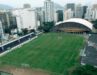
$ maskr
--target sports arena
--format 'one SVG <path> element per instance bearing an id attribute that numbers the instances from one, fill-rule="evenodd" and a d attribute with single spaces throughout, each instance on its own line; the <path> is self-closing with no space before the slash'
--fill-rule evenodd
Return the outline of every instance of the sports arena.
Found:
<path id="1" fill-rule="evenodd" d="M 77 18 L 72 18 L 74 19 L 71 19 L 64 21 L 56 23 L 55 28 L 54 26 L 53 31 L 60 32 L 82 32 L 83 33 L 84 32 L 89 33 L 87 32 L 92 32 L 93 28 L 93 24 L 86 20 Z"/>

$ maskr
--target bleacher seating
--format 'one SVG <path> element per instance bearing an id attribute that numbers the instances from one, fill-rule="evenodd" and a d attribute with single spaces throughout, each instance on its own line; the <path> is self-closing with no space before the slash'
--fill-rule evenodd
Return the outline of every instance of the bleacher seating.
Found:
<path id="1" fill-rule="evenodd" d="M 67 31 L 72 32 L 76 32 L 74 33 L 79 32 L 84 32 L 82 33 L 86 32 L 85 33 L 91 32 L 91 30 L 85 26 L 81 24 L 73 22 L 69 22 L 65 23 L 62 23 L 53 27 L 51 31 L 58 32 L 69 32 Z"/>
<path id="2" fill-rule="evenodd" d="M 20 39 L 14 40 L 8 43 L 3 45 L 3 46 L 0 47 L 0 53 L 1 53 L 10 49 L 22 43 L 23 43 L 28 40 L 36 36 L 36 35 L 32 33 L 33 34 L 29 34 L 19 38 Z"/>

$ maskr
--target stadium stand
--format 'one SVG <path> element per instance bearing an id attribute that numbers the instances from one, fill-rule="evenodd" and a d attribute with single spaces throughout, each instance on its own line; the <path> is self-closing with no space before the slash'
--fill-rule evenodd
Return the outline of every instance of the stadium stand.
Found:
<path id="1" fill-rule="evenodd" d="M 72 18 L 74 19 L 71 19 L 64 21 L 56 23 L 54 27 L 53 27 L 51 31 L 58 32 L 69 32 L 70 34 L 70 32 L 74 33 L 78 32 L 81 33 L 79 32 L 84 33 L 91 33 L 93 29 L 93 24 L 83 19 L 76 18 Z"/>
<path id="2" fill-rule="evenodd" d="M 36 36 L 36 34 L 31 33 L 29 34 L 24 36 L 19 38 L 19 39 L 14 40 L 5 44 L 1 46 L 0 47 L 0 53 L 4 52 L 22 43 L 23 43 L 28 40 Z"/>

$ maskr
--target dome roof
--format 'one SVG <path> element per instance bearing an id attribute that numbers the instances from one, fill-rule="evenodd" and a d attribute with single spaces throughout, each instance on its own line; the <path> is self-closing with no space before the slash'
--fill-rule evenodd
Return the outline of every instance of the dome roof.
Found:
<path id="1" fill-rule="evenodd" d="M 58 25 L 62 23 L 73 22 L 81 24 L 87 27 L 92 30 L 93 28 L 93 24 L 86 20 L 78 18 L 74 18 L 61 22 L 59 22 L 55 25 Z"/>

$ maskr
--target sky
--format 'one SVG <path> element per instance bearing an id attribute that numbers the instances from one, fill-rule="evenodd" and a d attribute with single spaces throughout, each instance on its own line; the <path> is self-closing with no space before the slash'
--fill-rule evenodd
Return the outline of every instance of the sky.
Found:
<path id="1" fill-rule="evenodd" d="M 0 4 L 4 4 L 12 6 L 16 8 L 24 7 L 23 6 L 23 4 L 28 3 L 32 6 L 30 7 L 39 7 L 43 6 L 44 2 L 44 0 L 0 0 Z M 87 4 L 88 5 L 97 3 L 97 0 L 52 0 L 52 1 L 61 5 L 62 6 L 63 6 L 67 3 L 82 3 L 83 5 Z"/>

